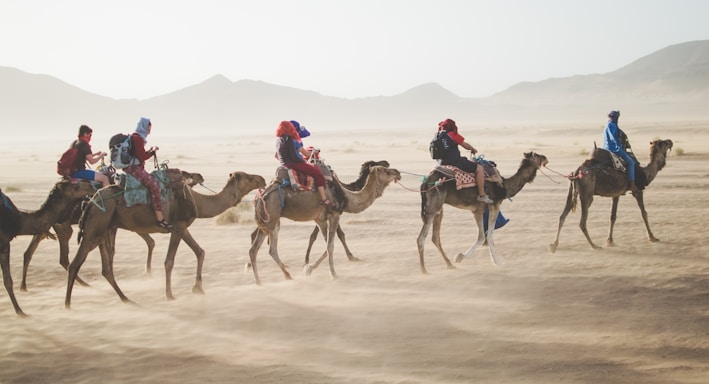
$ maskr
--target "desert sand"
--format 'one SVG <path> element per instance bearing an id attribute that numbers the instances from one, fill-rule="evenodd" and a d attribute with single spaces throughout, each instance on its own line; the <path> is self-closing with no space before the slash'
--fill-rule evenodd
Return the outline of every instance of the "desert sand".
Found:
<path id="1" fill-rule="evenodd" d="M 505 264 L 492 266 L 486 246 L 448 270 L 429 238 L 426 244 L 427 276 L 420 273 L 416 240 L 421 227 L 418 185 L 434 164 L 426 150 L 435 127 L 379 131 L 375 127 L 328 133 L 309 126 L 314 135 L 304 141 L 321 149 L 324 158 L 345 182 L 354 180 L 363 161 L 387 160 L 404 175 L 400 184 L 392 184 L 369 209 L 358 215 L 343 214 L 341 223 L 358 262 L 348 262 L 341 244 L 335 244 L 336 281 L 330 278 L 326 262 L 307 277 L 303 272 L 303 259 L 312 224 L 283 220 L 278 250 L 295 279 L 286 282 L 264 246 L 258 258 L 261 287 L 245 269 L 253 224 L 252 191 L 238 213 L 239 222 L 221 224 L 215 219 L 196 220 L 190 231 L 206 252 L 203 295 L 192 294 L 196 262 L 188 246 L 180 245 L 173 274 L 174 301 L 165 300 L 163 260 L 169 236 L 157 234 L 152 276 L 145 273 L 146 244 L 135 234 L 119 230 L 115 270 L 119 285 L 137 305 L 123 304 L 102 276 L 98 250 L 93 251 L 79 273 L 92 285 L 74 287 L 71 310 L 65 310 L 66 272 L 59 266 L 57 241 L 43 240 L 33 259 L 28 275 L 29 292 L 19 292 L 23 253 L 30 239 L 24 235 L 12 241 L 12 271 L 18 301 L 30 318 L 17 318 L 5 291 L 0 294 L 0 383 L 371 383 L 706 383 L 709 379 L 709 249 L 707 230 L 709 171 L 709 121 L 635 122 L 621 121 L 643 166 L 648 160 L 649 141 L 659 138 L 675 141 L 665 168 L 645 191 L 645 201 L 652 230 L 661 242 L 649 243 L 635 200 L 629 195 L 622 197 L 614 235 L 616 246 L 592 251 L 578 227 L 579 211 L 568 216 L 556 254 L 548 253 L 567 194 L 568 181 L 558 174 L 568 174 L 585 160 L 595 141 L 601 143 L 601 122 L 540 126 L 485 126 L 459 122 L 460 131 L 507 177 L 515 172 L 525 151 L 536 151 L 549 157 L 548 168 L 501 209 L 510 222 L 495 233 L 497 254 Z M 229 172 L 239 170 L 272 178 L 277 163 L 273 158 L 273 129 L 247 135 L 174 137 L 158 124 L 149 139 L 169 166 L 203 174 L 208 188 L 195 187 L 201 194 L 222 189 Z M 58 178 L 53 166 L 73 134 L 73 129 L 62 143 L 37 135 L 0 140 L 1 188 L 21 209 L 37 210 Z M 442 233 L 443 247 L 451 258 L 474 243 L 477 229 L 470 213 L 446 206 Z M 603 246 L 607 236 L 611 199 L 596 197 L 590 211 L 588 227 L 595 242 Z M 94 150 L 101 149 L 112 133 L 95 126 Z M 320 238 L 312 254 L 321 254 L 326 246 Z M 77 243 L 72 240 L 71 258 Z"/>

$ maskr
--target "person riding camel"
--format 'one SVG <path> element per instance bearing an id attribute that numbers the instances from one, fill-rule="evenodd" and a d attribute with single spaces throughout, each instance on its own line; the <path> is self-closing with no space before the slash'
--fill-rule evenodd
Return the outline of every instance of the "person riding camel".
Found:
<path id="1" fill-rule="evenodd" d="M 485 178 L 485 174 L 482 166 L 478 166 L 476 162 L 469 160 L 461 155 L 458 146 L 459 145 L 475 154 L 477 151 L 473 146 L 465 141 L 465 138 L 458 133 L 458 128 L 452 119 L 447 119 L 439 123 L 438 134 L 446 133 L 442 136 L 445 148 L 443 157 L 439 160 L 441 165 L 452 165 L 457 167 L 466 172 L 474 174 L 479 194 L 477 200 L 486 204 L 490 204 L 494 203 L 485 192 L 484 188 Z"/>
<path id="2" fill-rule="evenodd" d="M 603 148 L 617 155 L 626 161 L 628 171 L 629 187 L 632 193 L 639 191 L 635 183 L 635 162 L 632 157 L 625 150 L 623 146 L 623 138 L 626 134 L 618 127 L 618 120 L 621 113 L 617 110 L 611 110 L 608 115 L 608 121 L 605 126 L 603 134 Z"/>
<path id="3" fill-rule="evenodd" d="M 289 169 L 292 169 L 313 177 L 316 186 L 320 197 L 320 203 L 328 207 L 332 208 L 333 204 L 328 198 L 325 192 L 326 181 L 321 171 L 316 165 L 307 163 L 302 156 L 309 156 L 309 152 L 302 148 L 302 141 L 294 125 L 289 121 L 281 121 L 276 131 L 277 140 L 276 143 L 276 157 L 279 161 L 281 165 Z M 297 148 L 297 143 L 301 143 L 300 148 Z"/>

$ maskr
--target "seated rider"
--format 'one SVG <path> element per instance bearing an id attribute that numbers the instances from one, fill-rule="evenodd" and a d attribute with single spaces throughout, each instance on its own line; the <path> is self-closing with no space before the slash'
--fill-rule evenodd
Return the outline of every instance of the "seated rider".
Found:
<path id="1" fill-rule="evenodd" d="M 159 147 L 153 146 L 146 150 L 147 136 L 151 133 L 152 124 L 149 118 L 142 117 L 137 124 L 135 132 L 131 134 L 130 138 L 133 144 L 135 160 L 132 164 L 124 169 L 124 172 L 131 175 L 139 181 L 150 191 L 151 197 L 151 205 L 156 217 L 157 225 L 161 228 L 168 231 L 172 229 L 173 225 L 167 222 L 164 217 L 159 185 L 157 181 L 144 169 L 145 161 L 154 156 Z"/>
<path id="2" fill-rule="evenodd" d="M 484 188 L 484 182 L 485 174 L 482 166 L 478 166 L 476 162 L 469 160 L 461 155 L 458 146 L 459 145 L 475 154 L 477 151 L 474 147 L 465 141 L 465 138 L 458 133 L 458 129 L 455 122 L 449 118 L 439 123 L 439 135 L 443 134 L 443 139 L 445 150 L 443 158 L 439 160 L 441 165 L 452 165 L 457 167 L 466 172 L 475 174 L 476 182 L 479 194 L 478 201 L 488 204 L 494 203 L 486 194 Z"/>
<path id="3" fill-rule="evenodd" d="M 614 153 L 625 160 L 627 165 L 630 190 L 632 193 L 639 191 L 635 183 L 635 163 L 632 157 L 624 150 L 622 137 L 626 134 L 619 128 L 618 123 L 620 112 L 615 110 L 609 112 L 608 116 L 608 120 L 603 133 L 603 147 L 610 152 Z"/>
<path id="4" fill-rule="evenodd" d="M 72 178 L 100 182 L 104 188 L 110 184 L 108 177 L 104 174 L 90 169 L 86 169 L 86 163 L 94 164 L 106 156 L 108 153 L 99 151 L 93 154 L 90 142 L 92 135 L 92 129 L 86 125 L 81 125 L 78 132 L 78 139 L 71 144 L 78 149 L 77 158 L 76 163 L 74 167 L 75 171 L 69 176 Z"/>
<path id="5" fill-rule="evenodd" d="M 301 142 L 300 137 L 294 125 L 289 121 L 281 121 L 276 132 L 277 139 L 276 144 L 276 157 L 279 161 L 281 165 L 289 169 L 292 169 L 313 177 L 320 197 L 320 203 L 331 208 L 334 204 L 328 199 L 325 193 L 325 189 L 326 181 L 321 171 L 316 165 L 307 163 L 303 158 L 296 148 L 296 142 Z M 301 149 L 304 151 L 303 156 L 309 156 L 308 150 L 303 149 L 301 143 Z"/>

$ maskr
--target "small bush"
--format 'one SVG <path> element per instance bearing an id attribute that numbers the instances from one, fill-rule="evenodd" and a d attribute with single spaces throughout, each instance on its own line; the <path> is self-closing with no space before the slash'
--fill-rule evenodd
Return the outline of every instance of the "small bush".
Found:
<path id="1" fill-rule="evenodd" d="M 253 210 L 253 206 L 252 202 L 248 201 L 248 202 L 243 201 L 239 203 L 238 202 L 237 206 L 230 208 L 221 214 L 217 216 L 215 221 L 217 225 L 241 224 L 254 223 Z"/>
<path id="2" fill-rule="evenodd" d="M 685 152 L 683 148 L 679 147 L 675 148 L 674 149 L 674 153 L 675 151 L 676 155 L 681 156 L 685 154 Z"/>
<path id="3" fill-rule="evenodd" d="M 14 193 L 21 192 L 21 187 L 11 185 L 9 186 L 4 187 L 3 192 L 6 193 Z"/>

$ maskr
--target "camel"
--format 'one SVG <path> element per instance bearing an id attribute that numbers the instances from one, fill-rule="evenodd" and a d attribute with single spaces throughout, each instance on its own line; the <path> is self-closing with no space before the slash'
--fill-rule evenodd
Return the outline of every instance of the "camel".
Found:
<path id="1" fill-rule="evenodd" d="M 83 181 L 79 182 L 72 182 L 68 180 L 61 180 L 54 185 L 46 200 L 37 211 L 28 211 L 18 210 L 7 196 L 3 194 L 3 208 L 0 212 L 3 223 L 0 227 L 0 267 L 2 267 L 4 284 L 17 315 L 21 317 L 26 317 L 15 298 L 10 268 L 10 242 L 16 235 L 34 235 L 47 233 L 55 222 L 66 220 L 75 204 L 86 196 L 92 194 L 95 190 L 92 183 Z"/>
<path id="2" fill-rule="evenodd" d="M 154 213 L 149 205 L 139 205 L 127 208 L 122 198 L 116 198 L 120 192 L 119 187 L 109 186 L 97 192 L 93 200 L 103 202 L 103 209 L 99 209 L 93 204 L 84 209 L 79 224 L 80 230 L 79 235 L 80 245 L 75 257 L 69 266 L 68 281 L 65 302 L 65 307 L 70 309 L 72 289 L 78 273 L 89 252 L 98 246 L 101 254 L 103 275 L 124 303 L 133 302 L 125 296 L 117 284 L 113 272 L 113 260 L 115 252 L 115 231 L 109 232 L 113 228 L 120 228 L 139 233 L 154 233 L 163 231 L 156 224 Z M 173 200 L 164 205 L 167 219 L 173 224 L 165 263 L 166 281 L 166 297 L 169 301 L 175 299 L 171 289 L 171 274 L 178 245 L 182 239 L 193 251 L 197 258 L 196 278 L 193 293 L 204 294 L 201 274 L 205 252 L 194 239 L 188 229 L 195 219 L 213 217 L 238 204 L 244 196 L 254 189 L 263 189 L 266 185 L 263 177 L 242 172 L 232 172 L 225 186 L 219 193 L 212 195 L 203 195 L 184 185 L 178 188 Z"/>
<path id="3" fill-rule="evenodd" d="M 502 179 L 502 185 L 492 182 L 486 183 L 487 193 L 495 203 L 489 205 L 488 232 L 486 237 L 484 232 L 483 217 L 486 204 L 477 201 L 477 187 L 456 189 L 455 182 L 443 181 L 444 175 L 436 170 L 431 172 L 421 186 L 421 216 L 423 225 L 417 240 L 420 262 L 420 269 L 423 274 L 428 274 L 424 262 L 424 243 L 430 229 L 433 225 L 432 241 L 439 250 L 448 269 L 455 268 L 443 250 L 440 235 L 444 203 L 460 209 L 470 210 L 473 214 L 478 228 L 478 237 L 476 243 L 463 254 L 459 253 L 456 258 L 456 262 L 460 262 L 463 258 L 471 256 L 475 249 L 487 240 L 491 260 L 494 265 L 499 264 L 495 254 L 494 237 L 495 223 L 503 200 L 514 196 L 523 188 L 525 184 L 533 182 L 538 169 L 546 165 L 548 161 L 544 155 L 530 152 L 525 153 L 518 170 L 512 177 Z"/>
<path id="4" fill-rule="evenodd" d="M 351 191 L 358 191 L 362 189 L 372 166 L 379 166 L 390 167 L 389 162 L 384 160 L 380 161 L 374 161 L 370 160 L 363 163 L 360 169 L 359 177 L 354 181 L 350 183 L 341 183 L 342 187 Z M 337 235 L 344 248 L 347 257 L 349 261 L 359 261 L 359 259 L 353 255 L 346 243 L 345 235 L 340 224 L 337 229 Z M 319 227 L 315 225 L 309 239 L 309 243 L 306 252 L 304 264 L 309 264 L 309 258 L 312 247 L 320 232 Z M 257 233 L 258 229 L 255 229 L 251 235 L 251 240 L 253 241 Z M 346 209 L 345 212 L 349 212 Z"/>
<path id="5" fill-rule="evenodd" d="M 68 220 L 55 223 L 52 227 L 55 232 L 55 236 L 52 236 L 48 233 L 34 235 L 24 254 L 22 276 L 20 290 L 27 292 L 27 275 L 30 262 L 34 253 L 43 239 L 52 238 L 59 241 L 60 251 L 59 264 L 67 271 L 69 263 L 69 241 L 73 232 L 72 225 L 78 224 L 79 218 L 81 214 L 81 207 L 85 200 L 77 202 Z M 155 246 L 155 242 L 149 234 L 138 234 L 146 243 L 148 250 L 146 266 L 146 274 L 151 275 L 151 263 L 153 250 Z M 202 175 L 198 173 L 192 173 L 181 171 L 183 177 L 183 181 L 190 187 L 204 182 Z M 80 285 L 87 286 L 89 285 L 77 276 L 77 281 Z"/>
<path id="6" fill-rule="evenodd" d="M 565 220 L 568 213 L 576 208 L 577 200 L 581 200 L 581 212 L 580 227 L 592 249 L 599 249 L 603 248 L 593 243 L 587 230 L 588 211 L 595 195 L 612 198 L 612 203 L 609 232 L 606 244 L 611 247 L 615 245 L 613 238 L 613 231 L 619 199 L 623 195 L 629 190 L 627 174 L 616 171 L 613 167 L 593 159 L 587 159 L 572 175 L 565 207 L 559 218 L 558 230 L 554 242 L 549 245 L 549 252 L 554 253 L 558 247 L 560 233 Z M 671 140 L 659 140 L 650 141 L 650 162 L 644 167 L 636 167 L 636 184 L 638 192 L 633 193 L 641 212 L 649 242 L 655 242 L 659 241 L 651 231 L 643 199 L 643 189 L 653 181 L 659 171 L 663 169 L 666 163 L 666 158 L 673 145 Z"/>
<path id="7" fill-rule="evenodd" d="M 334 237 L 338 227 L 341 211 L 321 205 L 317 193 L 295 191 L 289 188 L 281 188 L 278 182 L 274 180 L 255 203 L 255 216 L 258 232 L 252 243 L 249 253 L 250 261 L 246 266 L 252 268 L 256 285 L 261 284 L 258 274 L 256 262 L 257 253 L 265 238 L 269 238 L 269 253 L 280 268 L 287 280 L 293 279 L 281 261 L 277 252 L 278 236 L 281 218 L 287 218 L 296 221 L 315 221 L 318 226 L 327 239 L 327 250 L 319 260 L 313 265 L 307 264 L 304 269 L 307 276 L 328 256 L 331 278 L 337 278 L 333 263 Z M 373 166 L 370 171 L 364 186 L 360 191 L 355 192 L 346 190 L 336 180 L 336 187 L 340 189 L 343 196 L 342 207 L 350 212 L 360 212 L 373 204 L 374 200 L 382 195 L 385 188 L 393 181 L 398 181 L 401 177 L 398 170 L 380 166 Z M 328 194 L 332 196 L 332 191 L 328 190 Z"/>

